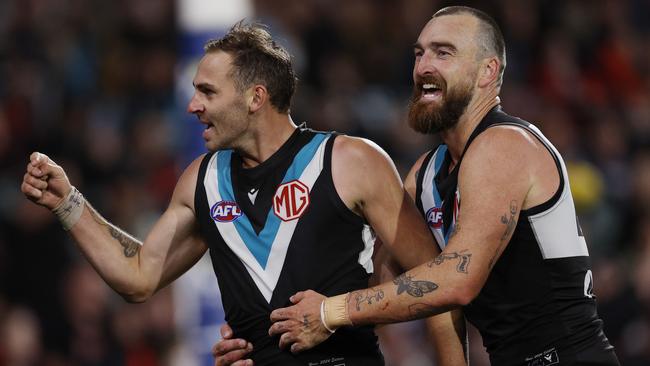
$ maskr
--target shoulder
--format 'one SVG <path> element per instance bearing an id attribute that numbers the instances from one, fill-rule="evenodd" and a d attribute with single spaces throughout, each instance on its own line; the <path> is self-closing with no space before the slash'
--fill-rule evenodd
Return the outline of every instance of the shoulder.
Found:
<path id="1" fill-rule="evenodd" d="M 393 194 L 391 190 L 402 190 L 402 185 L 397 170 L 393 162 L 385 151 L 375 143 L 367 139 L 362 138 L 339 135 L 334 142 L 332 154 L 332 177 L 336 191 L 349 208 L 361 205 L 369 201 L 375 201 L 378 196 L 386 192 Z"/>
<path id="2" fill-rule="evenodd" d="M 375 162 L 390 160 L 388 154 L 378 145 L 373 141 L 363 138 L 344 135 L 338 135 L 335 140 L 333 146 L 333 156 L 339 159 L 343 159 L 348 162 L 353 162 L 365 164 L 371 164 Z"/>
<path id="3" fill-rule="evenodd" d="M 190 163 L 185 169 L 181 175 L 176 185 L 172 199 L 173 200 L 186 206 L 193 207 L 194 205 L 194 194 L 196 187 L 199 172 L 201 164 L 206 154 L 202 154 Z"/>
<path id="4" fill-rule="evenodd" d="M 473 182 L 482 186 L 493 183 L 499 182 L 508 186 L 531 187 L 541 160 L 548 154 L 538 140 L 522 127 L 503 125 L 488 128 L 478 136 L 467 149 L 459 171 L 459 184 Z"/>
<path id="5" fill-rule="evenodd" d="M 483 161 L 497 159 L 499 164 L 506 166 L 510 164 L 524 164 L 534 158 L 542 147 L 537 139 L 529 132 L 522 127 L 507 125 L 501 125 L 489 128 L 477 136 L 468 148 L 463 159 L 463 165 L 467 160 L 474 161 Z"/>
<path id="6" fill-rule="evenodd" d="M 417 182 L 419 175 L 421 174 L 422 166 L 427 157 L 431 151 L 429 150 L 421 155 L 416 161 L 411 168 L 404 182 L 405 188 L 411 197 L 415 197 L 416 194 Z"/>

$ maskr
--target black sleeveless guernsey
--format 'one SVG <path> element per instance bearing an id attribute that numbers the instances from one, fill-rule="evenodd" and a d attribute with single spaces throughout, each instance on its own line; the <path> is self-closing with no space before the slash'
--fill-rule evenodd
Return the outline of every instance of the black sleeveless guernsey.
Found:
<path id="1" fill-rule="evenodd" d="M 515 126 L 523 129 L 538 139 L 554 158 L 560 177 L 560 185 L 553 197 L 541 205 L 522 211 L 511 240 L 495 265 L 479 295 L 463 309 L 466 317 L 480 331 L 492 365 L 498 366 L 519 365 L 617 365 L 616 356 L 602 330 L 602 322 L 597 315 L 588 250 L 577 220 L 565 165 L 559 153 L 534 125 L 505 113 L 497 106 L 488 113 L 472 133 L 466 145 L 465 150 L 480 133 L 493 126 Z M 462 156 L 453 170 L 449 171 L 451 159 L 446 145 L 441 144 L 427 155 L 421 167 L 417 182 L 416 203 L 441 249 L 445 247 L 449 234 L 453 229 L 462 201 L 458 189 L 458 173 L 462 160 Z"/>
<path id="2" fill-rule="evenodd" d="M 347 208 L 336 192 L 331 175 L 332 146 L 336 135 L 299 128 L 276 153 L 257 167 L 244 170 L 241 158 L 235 151 L 227 150 L 206 155 L 201 163 L 195 195 L 195 205 L 202 237 L 208 245 L 211 258 L 222 296 L 227 321 L 233 329 L 235 336 L 253 342 L 254 350 L 251 357 L 256 365 L 286 365 L 365 366 L 384 365 L 372 327 L 341 328 L 321 345 L 297 355 L 278 348 L 279 337 L 268 337 L 270 311 L 291 305 L 288 298 L 298 291 L 311 289 L 328 296 L 368 287 L 368 279 L 371 272 L 374 234 L 361 218 Z"/>

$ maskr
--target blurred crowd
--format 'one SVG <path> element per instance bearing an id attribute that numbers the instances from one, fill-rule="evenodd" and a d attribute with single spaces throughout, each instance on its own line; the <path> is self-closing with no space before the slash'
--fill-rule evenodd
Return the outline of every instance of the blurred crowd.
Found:
<path id="1" fill-rule="evenodd" d="M 0 295 L 0 366 L 42 365 L 176 365 L 179 333 L 174 318 L 173 288 L 162 291 L 146 304 L 129 305 L 111 291 L 82 257 L 51 214 L 23 198 L 19 188 L 30 151 L 43 151 L 65 167 L 72 181 L 104 216 L 141 239 L 167 204 L 177 178 L 189 159 L 187 146 L 202 144 L 177 97 L 175 79 L 179 41 L 174 0 L 0 0 Z M 592 257 L 597 301 L 606 331 L 624 365 L 650 365 L 650 3 L 646 0 L 498 0 L 462 2 L 494 15 L 506 37 L 508 63 L 501 98 L 506 111 L 537 124 L 566 158 L 579 217 Z M 437 142 L 433 137 L 414 134 L 405 124 L 406 108 L 412 85 L 413 44 L 421 28 L 436 9 L 457 2 L 426 0 L 257 0 L 253 1 L 254 17 L 269 25 L 271 32 L 292 52 L 300 80 L 292 111 L 293 119 L 315 129 L 334 130 L 372 139 L 389 152 L 403 175 L 419 155 Z M 404 366 L 431 365 L 431 356 L 420 321 L 381 328 L 384 349 L 389 365 Z M 480 338 L 471 331 L 472 365 L 487 365 Z"/>

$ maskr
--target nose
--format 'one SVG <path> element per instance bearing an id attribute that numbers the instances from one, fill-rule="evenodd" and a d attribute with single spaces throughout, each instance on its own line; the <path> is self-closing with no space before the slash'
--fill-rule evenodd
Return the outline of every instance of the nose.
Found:
<path id="1" fill-rule="evenodd" d="M 422 76 L 430 74 L 434 74 L 436 70 L 432 57 L 433 53 L 429 50 L 425 50 L 422 55 L 417 58 L 414 65 L 414 77 L 418 76 Z"/>
<path id="2" fill-rule="evenodd" d="M 187 108 L 187 112 L 193 114 L 199 113 L 204 111 L 204 105 L 198 99 L 196 93 L 195 93 L 190 100 Z"/>

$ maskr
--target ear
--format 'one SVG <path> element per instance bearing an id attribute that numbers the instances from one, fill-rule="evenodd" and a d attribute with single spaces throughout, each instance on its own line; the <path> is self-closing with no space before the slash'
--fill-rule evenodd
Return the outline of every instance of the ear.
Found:
<path id="1" fill-rule="evenodd" d="M 264 85 L 256 84 L 251 87 L 247 92 L 247 97 L 249 112 L 254 113 L 258 111 L 267 101 L 269 96 L 266 88 Z"/>
<path id="2" fill-rule="evenodd" d="M 499 75 L 500 62 L 497 57 L 491 57 L 483 60 L 479 71 L 478 84 L 479 87 L 483 88 L 497 82 Z"/>

